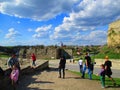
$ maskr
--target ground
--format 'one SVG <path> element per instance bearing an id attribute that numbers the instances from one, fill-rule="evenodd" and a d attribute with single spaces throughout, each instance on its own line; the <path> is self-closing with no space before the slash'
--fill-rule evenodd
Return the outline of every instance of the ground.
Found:
<path id="1" fill-rule="evenodd" d="M 67 70 L 66 71 L 65 79 L 61 78 L 58 78 L 58 71 L 57 67 L 58 65 L 58 61 L 51 61 L 49 65 L 50 69 L 42 71 L 36 72 L 32 74 L 22 76 L 22 77 L 19 82 L 19 85 L 17 86 L 17 90 L 103 90 L 101 87 L 100 81 L 92 80 L 86 79 L 88 78 L 84 79 L 80 78 L 80 76 L 73 73 Z M 120 90 L 120 87 L 116 87 L 112 86 L 110 87 L 108 87 L 104 89 L 105 90 Z M 68 61 L 67 64 L 69 64 Z M 72 63 L 71 65 L 73 65 Z"/>
<path id="2" fill-rule="evenodd" d="M 94 80 L 84 79 L 80 78 L 80 76 L 70 72 L 67 70 L 66 69 L 66 74 L 65 79 L 61 78 L 58 78 L 58 70 L 55 65 L 54 67 L 51 63 L 50 65 L 50 69 L 39 72 L 37 72 L 31 75 L 27 75 L 22 78 L 18 86 L 18 90 L 103 90 L 103 88 L 101 88 L 101 85 L 99 81 Z M 108 87 L 106 88 L 104 89 L 106 90 L 120 90 L 120 87 Z"/>

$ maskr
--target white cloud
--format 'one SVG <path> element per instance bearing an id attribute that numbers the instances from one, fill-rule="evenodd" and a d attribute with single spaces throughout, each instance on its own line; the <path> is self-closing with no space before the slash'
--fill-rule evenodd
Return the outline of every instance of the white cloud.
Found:
<path id="1" fill-rule="evenodd" d="M 80 31 L 76 32 L 69 32 L 66 34 L 67 33 L 61 34 L 60 33 L 53 37 L 51 34 L 51 39 L 58 41 L 63 41 L 64 43 L 78 45 L 101 45 L 106 44 L 107 32 L 108 31 L 100 30 L 93 30 L 95 31 L 91 31 L 87 32 L 89 31 L 78 32 Z"/>
<path id="2" fill-rule="evenodd" d="M 49 32 L 52 27 L 52 25 L 50 25 L 46 26 L 39 27 L 35 30 L 35 34 L 32 36 L 35 38 L 47 38 L 45 37 L 49 38 Z"/>
<path id="3" fill-rule="evenodd" d="M 48 30 L 51 29 L 52 25 L 50 25 L 46 26 L 39 27 L 34 31 L 37 32 L 43 32 Z"/>
<path id="4" fill-rule="evenodd" d="M 112 0 L 83 0 L 79 5 L 77 8 L 77 11 L 72 12 L 69 17 L 65 17 L 63 23 L 63 25 L 61 25 L 65 28 L 67 28 L 63 26 L 66 26 L 66 24 L 70 26 L 71 28 L 73 25 L 77 25 L 75 27 L 91 26 L 95 26 L 104 25 L 108 24 L 113 21 L 117 18 L 120 17 L 120 10 L 119 3 L 120 5 L 120 0 L 116 0 L 115 2 Z"/>
<path id="5" fill-rule="evenodd" d="M 14 39 L 16 37 L 21 35 L 17 30 L 16 32 L 14 28 L 11 28 L 7 31 L 9 32 L 5 35 L 5 38 L 10 39 Z"/>
<path id="6" fill-rule="evenodd" d="M 101 31 L 97 29 L 99 28 L 97 27 L 103 27 L 115 20 L 120 19 L 120 0 L 76 0 L 0 0 L 0 12 L 6 14 L 22 18 L 28 18 L 39 21 L 52 19 L 56 17 L 57 15 L 64 14 L 68 16 L 64 17 L 62 24 L 59 25 L 54 28 L 54 34 L 51 28 L 56 25 L 51 25 L 39 27 L 35 30 L 33 37 L 36 38 L 49 38 L 49 34 L 50 36 L 50 40 L 63 41 L 67 41 L 65 42 L 69 43 L 73 42 L 73 44 L 84 43 L 82 44 L 92 43 L 96 44 L 103 43 L 101 44 L 106 43 L 106 32 L 101 29 Z M 9 32 L 6 36 L 6 38 L 15 36 L 15 29 L 13 34 L 13 31 Z M 28 29 L 29 32 L 33 32 L 34 30 L 32 29 Z"/>
<path id="7" fill-rule="evenodd" d="M 62 13 L 70 12 L 74 4 L 78 1 L 80 0 L 1 0 L 0 3 L 1 7 L 0 5 L 0 12 L 6 14 L 22 18 L 30 18 L 34 20 L 47 20 L 53 18 L 58 15 Z"/>
<path id="8" fill-rule="evenodd" d="M 106 31 L 98 30 L 94 31 L 89 32 L 91 33 L 83 34 L 85 35 L 80 34 L 77 36 L 76 36 L 74 40 L 77 41 L 81 42 L 82 43 L 83 42 L 87 44 L 89 43 L 91 45 L 98 45 L 105 44 L 106 43 L 107 33 Z"/>
<path id="9" fill-rule="evenodd" d="M 56 27 L 53 35 L 51 35 L 51 39 L 54 39 L 58 40 L 64 36 L 66 34 L 70 39 L 76 37 L 76 34 L 81 32 L 83 33 L 87 31 L 92 33 L 89 35 L 91 36 L 87 35 L 85 36 L 89 36 L 88 38 L 92 40 L 93 40 L 93 37 L 99 39 L 99 40 L 96 40 L 95 44 L 99 43 L 100 40 L 105 40 L 107 39 L 104 35 L 103 39 L 101 36 L 101 39 L 96 36 L 96 37 L 93 35 L 98 34 L 94 32 L 94 34 L 92 31 L 97 29 L 97 27 L 104 26 L 105 26 L 117 19 L 120 19 L 120 9 L 119 4 L 120 6 L 120 0 L 112 1 L 114 0 L 84 0 L 80 2 L 69 15 L 68 17 L 64 17 L 63 22 L 62 24 Z M 101 33 L 100 30 L 99 33 Z M 84 40 L 83 43 L 85 42 Z M 83 37 L 85 37 L 84 35 Z M 79 39 L 80 41 L 80 38 Z M 105 44 L 105 41 L 104 42 Z"/>

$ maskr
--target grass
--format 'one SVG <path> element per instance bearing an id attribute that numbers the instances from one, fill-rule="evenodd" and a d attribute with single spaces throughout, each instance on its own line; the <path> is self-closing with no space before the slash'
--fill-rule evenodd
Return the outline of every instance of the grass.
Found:
<path id="1" fill-rule="evenodd" d="M 101 53 L 97 55 L 96 54 L 95 58 L 99 58 L 104 59 L 106 57 L 104 56 L 109 56 L 110 59 L 120 59 L 120 53 L 111 53 L 103 54 Z"/>
<path id="2" fill-rule="evenodd" d="M 100 50 L 100 53 L 96 55 L 95 54 L 95 58 L 101 58 L 101 59 L 105 58 L 106 55 L 109 56 L 110 59 L 120 59 L 120 52 L 119 50 L 113 47 L 114 48 L 112 48 L 105 46 Z M 115 51 L 118 50 L 119 52 Z"/>
<path id="3" fill-rule="evenodd" d="M 0 54 L 0 58 L 9 58 L 9 56 L 8 55 Z"/>
<path id="4" fill-rule="evenodd" d="M 112 80 L 111 82 L 110 79 L 107 77 L 106 76 L 105 81 L 106 86 L 113 86 Z M 116 83 L 116 87 L 119 87 L 120 89 L 120 78 L 112 78 L 114 79 Z M 92 76 L 92 80 L 100 81 L 100 77 L 94 74 Z M 74 71 L 68 70 L 71 72 L 75 74 L 80 76 L 81 78 L 81 73 L 76 71 Z M 88 78 L 88 74 L 85 74 L 85 78 Z"/>

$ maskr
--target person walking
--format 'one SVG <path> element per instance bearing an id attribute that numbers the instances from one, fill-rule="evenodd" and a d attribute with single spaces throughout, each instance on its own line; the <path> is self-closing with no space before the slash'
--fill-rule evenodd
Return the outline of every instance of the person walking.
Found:
<path id="1" fill-rule="evenodd" d="M 59 78 L 61 78 L 61 70 L 63 73 L 63 78 L 65 78 L 65 70 L 66 60 L 65 56 L 63 56 L 60 58 L 59 67 Z"/>
<path id="2" fill-rule="evenodd" d="M 102 88 L 105 88 L 105 68 L 104 64 L 102 64 L 100 65 L 101 69 L 98 75 L 100 76 L 100 80 L 101 82 Z"/>
<path id="3" fill-rule="evenodd" d="M 111 78 L 112 73 L 111 66 L 112 68 L 112 63 L 109 59 L 107 55 L 105 58 L 104 67 L 105 65 L 105 73 L 108 77 L 113 83 L 114 87 L 116 84 L 116 83 L 112 77 Z"/>
<path id="4" fill-rule="evenodd" d="M 85 78 L 85 72 L 87 68 L 88 70 L 88 75 L 90 80 L 92 80 L 92 76 L 91 63 L 91 58 L 88 53 L 86 53 L 85 60 L 84 68 L 82 69 L 84 69 L 82 73 L 82 76 L 80 77 Z"/>
<path id="5" fill-rule="evenodd" d="M 83 65 L 83 61 L 81 57 L 79 61 L 78 61 L 80 72 L 81 73 L 82 73 Z"/>
<path id="6" fill-rule="evenodd" d="M 36 57 L 34 53 L 33 52 L 31 56 L 32 60 L 32 67 L 35 67 L 36 65 L 35 60 L 36 62 Z"/>

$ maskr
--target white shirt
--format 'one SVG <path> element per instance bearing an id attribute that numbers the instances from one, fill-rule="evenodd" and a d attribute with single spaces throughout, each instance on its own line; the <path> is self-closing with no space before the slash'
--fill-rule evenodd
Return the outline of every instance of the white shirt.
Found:
<path id="1" fill-rule="evenodd" d="M 78 62 L 80 66 L 81 65 L 83 64 L 83 60 L 80 59 Z"/>

